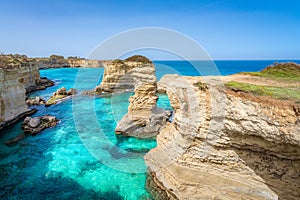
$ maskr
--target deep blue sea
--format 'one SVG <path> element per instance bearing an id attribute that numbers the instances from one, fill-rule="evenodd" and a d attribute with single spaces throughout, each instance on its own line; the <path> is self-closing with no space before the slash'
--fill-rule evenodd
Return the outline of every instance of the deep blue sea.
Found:
<path id="1" fill-rule="evenodd" d="M 61 121 L 56 127 L 48 129 L 33 137 L 29 136 L 13 146 L 6 146 L 4 142 L 15 137 L 21 133 L 21 121 L 0 131 L 0 199 L 107 199 L 111 200 L 118 199 L 126 199 L 130 200 L 141 199 L 152 199 L 145 187 L 147 170 L 143 157 L 147 151 L 156 146 L 156 140 L 141 140 L 133 138 L 116 137 L 114 130 L 118 121 L 126 114 L 128 105 L 128 98 L 133 94 L 129 93 L 116 96 L 103 98 L 95 98 L 79 95 L 63 102 L 46 108 L 42 106 L 38 107 L 38 112 L 33 116 L 38 116 L 47 114 L 56 116 Z M 243 71 L 258 71 L 275 61 L 216 61 L 215 63 L 200 61 L 191 62 L 197 67 L 195 69 L 189 62 L 181 61 L 156 61 L 156 73 L 159 80 L 164 74 L 173 73 L 185 75 L 227 75 Z M 28 96 L 39 96 L 47 100 L 58 88 L 64 87 L 68 89 L 73 87 L 81 91 L 93 88 L 101 82 L 102 69 L 73 69 L 64 68 L 60 69 L 41 70 L 41 75 L 55 81 L 56 85 L 45 90 L 34 92 Z M 159 97 L 158 106 L 167 109 L 172 109 L 166 96 L 161 94 Z"/>

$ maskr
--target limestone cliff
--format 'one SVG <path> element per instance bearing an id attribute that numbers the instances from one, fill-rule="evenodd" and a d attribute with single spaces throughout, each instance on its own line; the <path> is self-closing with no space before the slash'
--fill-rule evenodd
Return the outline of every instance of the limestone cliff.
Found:
<path id="1" fill-rule="evenodd" d="M 170 113 L 163 110 L 157 108 L 156 105 L 158 98 L 156 94 L 157 88 L 154 65 L 152 63 L 146 64 L 135 62 L 135 66 L 130 70 L 129 77 L 134 80 L 134 95 L 129 98 L 130 104 L 128 108 L 128 112 L 118 123 L 116 129 L 116 133 L 128 136 L 132 136 L 142 138 L 146 138 L 155 136 L 159 131 L 161 127 L 165 124 L 169 117 Z"/>
<path id="2" fill-rule="evenodd" d="M 156 198 L 167 199 L 300 199 L 300 193 L 300 124 L 299 105 L 288 101 L 269 99 L 235 91 L 225 90 L 217 79 L 212 77 L 181 77 L 177 75 L 165 75 L 158 85 L 161 90 L 165 90 L 168 95 L 175 114 L 172 122 L 163 128 L 157 137 L 158 146 L 145 156 L 146 163 L 149 168 L 150 173 L 148 186 Z"/>
<path id="3" fill-rule="evenodd" d="M 62 56 L 53 55 L 48 58 L 35 58 L 31 60 L 37 65 L 39 69 L 59 68 L 95 68 L 102 67 L 103 65 L 106 61 L 93 60 L 89 60 L 81 58 L 75 57 L 64 58 L 63 56 Z"/>
<path id="4" fill-rule="evenodd" d="M 7 69 L 14 72 L 10 75 L 12 76 L 22 84 L 23 84 L 25 88 L 27 93 L 37 90 L 44 89 L 47 87 L 53 86 L 54 82 L 44 77 L 42 79 L 40 76 L 39 68 L 36 63 L 26 56 L 22 55 L 0 55 L 0 67 L 3 68 Z"/>
<path id="5" fill-rule="evenodd" d="M 15 68 L 0 68 L 0 129 L 1 129 L 5 126 L 10 124 L 17 120 L 21 117 L 32 112 L 27 106 L 25 103 L 25 89 L 24 85 L 20 83 L 18 79 L 19 77 L 18 75 L 19 69 Z"/>
<path id="6" fill-rule="evenodd" d="M 132 76 L 132 69 L 138 67 L 142 67 L 141 63 L 131 62 L 127 62 L 119 60 L 114 60 L 116 61 L 109 62 L 104 64 L 104 72 L 102 81 L 100 85 L 96 88 L 96 92 L 99 94 L 108 93 L 114 93 L 123 92 L 127 90 L 130 90 L 134 88 L 134 81 Z"/>
<path id="7" fill-rule="evenodd" d="M 28 109 L 25 100 L 25 93 L 40 89 L 45 89 L 45 88 L 53 85 L 55 83 L 45 78 L 41 78 L 38 67 L 25 56 L 19 55 L 0 55 L 0 106 L 1 110 L 0 115 L 0 128 L 10 124 L 16 121 L 22 117 L 35 111 Z"/>
<path id="8" fill-rule="evenodd" d="M 134 90 L 134 95 L 130 97 L 129 102 L 128 113 L 119 121 L 115 130 L 117 134 L 121 134 L 127 136 L 131 136 L 143 138 L 151 137 L 157 134 L 160 129 L 167 121 L 170 113 L 156 107 L 158 97 L 156 94 L 157 88 L 154 64 L 148 59 L 146 57 L 137 55 L 138 56 L 133 56 L 125 60 L 115 60 L 104 64 L 104 73 L 102 83 L 93 91 L 87 92 L 90 94 L 100 95 L 115 94 Z"/>

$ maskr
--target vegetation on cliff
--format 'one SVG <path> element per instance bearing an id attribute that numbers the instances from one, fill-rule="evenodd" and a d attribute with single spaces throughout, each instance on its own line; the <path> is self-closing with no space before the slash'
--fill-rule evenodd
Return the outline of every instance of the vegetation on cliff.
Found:
<path id="1" fill-rule="evenodd" d="M 280 99 L 287 99 L 296 100 L 296 101 L 300 100 L 300 88 L 288 88 L 280 87 L 266 86 L 250 84 L 246 83 L 242 83 L 233 81 L 231 81 L 225 84 L 225 85 L 230 88 L 236 91 L 250 92 L 251 93 L 256 95 L 265 96 L 269 96 Z"/>
<path id="2" fill-rule="evenodd" d="M 29 61 L 27 56 L 26 55 L 12 54 L 0 54 L 0 67 L 3 68 L 10 66 L 21 65 L 27 63 L 29 62 L 27 61 Z"/>
<path id="3" fill-rule="evenodd" d="M 296 81 L 300 81 L 300 65 L 296 63 L 290 62 L 286 63 L 274 63 L 274 65 L 269 66 L 259 72 L 245 72 L 242 74 L 247 74 L 257 76 L 275 79 L 276 80 L 281 80 Z"/>
<path id="4" fill-rule="evenodd" d="M 146 57 L 141 55 L 136 55 L 132 56 L 124 60 L 126 61 L 141 62 L 145 64 L 150 63 L 152 63 L 152 61 Z"/>
<path id="5" fill-rule="evenodd" d="M 287 63 L 276 63 L 273 65 L 267 67 L 259 72 L 243 72 L 238 75 L 245 75 L 244 80 L 231 80 L 224 85 L 235 91 L 239 91 L 244 92 L 251 93 L 255 95 L 266 96 L 270 96 L 277 99 L 292 100 L 297 101 L 295 102 L 300 102 L 300 90 L 299 86 L 300 80 L 300 65 L 296 63 L 289 62 Z"/>

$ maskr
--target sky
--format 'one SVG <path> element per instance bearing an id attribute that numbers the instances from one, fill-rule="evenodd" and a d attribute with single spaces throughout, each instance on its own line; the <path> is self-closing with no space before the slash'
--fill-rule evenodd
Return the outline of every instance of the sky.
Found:
<path id="1" fill-rule="evenodd" d="M 277 1 L 273 0 L 218 0 L 214 1 L 202 0 L 169 1 L 155 0 L 149 1 L 139 0 L 129 1 L 75 0 L 29 0 L 25 1 L 19 0 L 0 0 L 0 52 L 25 54 L 31 57 L 46 57 L 52 54 L 57 54 L 66 56 L 74 56 L 87 57 L 96 46 L 108 38 L 121 32 L 136 28 L 151 27 L 158 27 L 172 29 L 184 34 L 193 39 L 204 48 L 213 59 L 222 60 L 283 59 L 300 59 L 300 1 L 294 0 Z M 149 52 L 151 59 L 172 59 L 173 57 L 167 53 L 155 52 Z"/>

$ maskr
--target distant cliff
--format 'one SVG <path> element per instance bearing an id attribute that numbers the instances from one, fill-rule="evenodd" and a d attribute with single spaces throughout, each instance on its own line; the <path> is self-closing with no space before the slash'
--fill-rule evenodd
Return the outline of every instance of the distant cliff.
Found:
<path id="1" fill-rule="evenodd" d="M 37 65 L 39 69 L 58 68 L 94 68 L 103 67 L 103 62 L 107 62 L 106 61 L 92 60 L 88 60 L 83 58 L 73 57 L 64 58 L 63 56 L 53 55 L 48 58 L 33 58 L 32 61 L 33 62 Z"/>
<path id="2" fill-rule="evenodd" d="M 211 77 L 202 78 L 198 77 L 181 77 L 177 75 L 165 75 L 158 85 L 161 91 L 165 90 L 168 95 L 175 114 L 172 123 L 168 123 L 160 132 L 157 138 L 157 147 L 153 149 L 145 156 L 146 164 L 149 168 L 150 172 L 148 187 L 156 199 L 296 199 L 300 199 L 300 181 L 299 177 L 300 171 L 300 105 L 289 101 L 266 97 L 255 96 L 249 93 L 226 89 Z"/>

